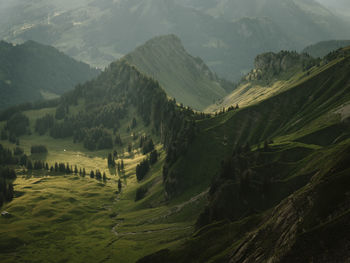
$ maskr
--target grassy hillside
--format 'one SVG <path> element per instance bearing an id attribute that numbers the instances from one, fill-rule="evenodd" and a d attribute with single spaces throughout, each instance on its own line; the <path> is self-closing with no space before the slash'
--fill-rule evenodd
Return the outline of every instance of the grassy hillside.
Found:
<path id="1" fill-rule="evenodd" d="M 322 263 L 333 257 L 340 262 L 349 257 L 347 246 L 349 188 L 348 165 L 350 136 L 349 121 L 350 88 L 349 84 L 350 48 L 328 54 L 324 61 L 298 76 L 277 94 L 250 106 L 212 116 L 193 112 L 190 108 L 180 106 L 168 97 L 157 81 L 143 74 L 134 66 L 123 60 L 113 63 L 95 79 L 77 87 L 49 106 L 1 112 L 0 135 L 9 135 L 10 140 L 1 140 L 3 145 L 12 149 L 19 145 L 31 161 L 42 160 L 52 165 L 56 162 L 64 162 L 86 168 L 88 174 L 84 176 L 32 168 L 25 166 L 15 166 L 18 179 L 14 182 L 15 198 L 1 208 L 11 214 L 0 218 L 0 233 L 1 261 L 10 262 L 17 258 L 23 261 L 32 261 L 34 252 L 38 259 L 62 260 L 75 259 L 84 261 L 133 262 L 141 258 L 140 262 L 216 262 L 272 261 L 285 262 L 311 261 L 312 256 Z M 150 165 L 151 153 L 144 151 L 149 144 L 156 145 L 158 160 Z M 31 145 L 45 144 L 49 152 L 42 154 L 31 153 Z M 107 155 L 115 152 L 115 163 L 124 163 L 124 170 L 107 164 Z M 98 169 L 107 174 L 105 180 L 90 178 L 89 171 Z M 142 178 L 138 177 L 142 161 L 148 158 L 149 170 Z M 268 74 L 265 82 L 275 75 Z M 303 249 L 312 244 L 312 250 Z"/>
<path id="2" fill-rule="evenodd" d="M 180 39 L 173 35 L 153 38 L 123 58 L 135 66 L 147 75 L 151 76 L 158 81 L 165 90 L 168 95 L 176 99 L 180 103 L 198 110 L 202 110 L 216 100 L 225 96 L 227 92 L 216 75 L 211 72 L 210 70 L 200 58 L 195 58 L 188 54 L 183 47 Z"/>
<path id="3" fill-rule="evenodd" d="M 261 102 L 237 111 L 231 111 L 216 118 L 201 121 L 197 124 L 201 131 L 197 136 L 187 154 L 183 156 L 182 160 L 192 160 L 177 163 L 177 169 L 170 173 L 169 182 L 180 187 L 174 189 L 183 189 L 184 185 L 196 185 L 200 182 L 209 180 L 225 155 L 231 152 L 235 145 L 254 144 L 263 143 L 265 140 L 296 133 L 300 138 L 319 129 L 323 129 L 336 123 L 340 120 L 334 112 L 340 107 L 344 106 L 349 99 L 349 90 L 348 81 L 349 56 L 340 55 L 340 57 L 327 64 L 311 70 L 310 74 L 303 77 L 289 89 Z M 191 183 L 187 178 L 187 171 L 197 171 L 191 178 Z M 334 140 L 341 134 L 335 133 L 328 140 Z M 198 168 L 193 164 L 201 164 Z"/>
<path id="4" fill-rule="evenodd" d="M 315 59 L 306 54 L 298 54 L 297 52 L 281 51 L 277 53 L 270 52 L 258 55 L 255 59 L 255 65 L 254 69 L 243 77 L 235 90 L 221 100 L 219 100 L 214 104 L 208 107 L 205 111 L 210 112 L 218 112 L 224 108 L 228 108 L 237 105 L 244 107 L 257 103 L 292 87 L 302 79 L 311 74 L 313 67 L 319 67 L 329 62 L 327 60 Z"/>
<path id="5" fill-rule="evenodd" d="M 169 195 L 176 199 L 201 193 L 210 187 L 207 206 L 197 221 L 197 232 L 187 241 L 179 247 L 168 250 L 163 250 L 144 258 L 138 262 L 185 262 L 189 258 L 195 258 L 194 262 L 278 262 L 295 262 L 315 259 L 319 262 L 346 261 L 349 256 L 347 233 L 350 227 L 347 221 L 349 217 L 348 194 L 349 188 L 348 163 L 350 136 L 348 104 L 350 100 L 349 72 L 350 66 L 349 48 L 329 55 L 335 59 L 327 64 L 312 69 L 309 75 L 303 77 L 289 89 L 256 104 L 239 110 L 231 111 L 209 119 L 198 121 L 199 132 L 187 153 L 183 155 L 167 173 L 165 188 Z M 304 249 L 311 244 L 313 249 Z"/>
<path id="6" fill-rule="evenodd" d="M 349 156 L 349 139 L 340 144 L 322 149 L 316 149 L 303 160 L 283 160 L 284 168 L 289 164 L 300 166 L 300 173 L 290 170 L 290 177 L 281 181 L 273 188 L 288 196 L 273 208 L 262 210 L 258 209 L 258 205 L 249 202 L 265 203 L 272 193 L 268 191 L 264 193 L 260 192 L 258 182 L 254 180 L 243 194 L 238 197 L 240 183 L 235 184 L 227 179 L 218 187 L 210 197 L 209 214 L 223 216 L 201 228 L 189 239 L 179 247 L 172 249 L 165 249 L 139 260 L 140 263 L 155 262 L 187 262 L 188 258 L 194 258 L 193 262 L 268 262 L 272 260 L 276 262 L 300 262 L 312 260 L 319 262 L 346 262 L 349 257 L 347 234 L 350 229 L 349 222 L 349 198 L 347 194 L 349 190 L 349 166 L 345 161 Z M 312 179 L 304 181 L 305 186 L 291 194 L 285 191 L 284 185 L 297 186 L 296 182 L 306 176 Z M 239 218 L 233 219 L 229 212 L 237 213 L 242 206 L 249 209 L 249 205 L 253 205 L 253 209 Z M 281 173 L 270 170 L 277 167 L 273 163 L 265 175 L 275 176 Z M 275 145 L 271 148 L 278 149 L 279 154 L 285 152 L 286 146 Z M 255 200 L 250 200 L 248 196 L 253 197 L 252 192 L 257 195 Z M 287 169 L 277 168 L 283 172 Z M 300 150 L 295 152 L 300 156 Z M 257 176 L 264 176 L 261 172 Z M 278 153 L 273 151 L 272 155 Z"/>
<path id="7" fill-rule="evenodd" d="M 183 202 L 171 203 L 166 201 L 162 181 L 162 165 L 177 157 L 168 158 L 169 147 L 174 152 L 181 150 L 188 139 L 185 135 L 192 125 L 189 121 L 194 114 L 190 109 L 178 107 L 172 100 L 168 100 L 166 95 L 157 82 L 141 73 L 123 60 L 113 64 L 96 79 L 76 87 L 74 91 L 67 93 L 56 103 L 37 109 L 22 109 L 21 114 L 29 120 L 24 133 L 19 134 L 15 144 L 3 139 L 0 143 L 13 151 L 17 146 L 21 148 L 31 161 L 41 160 L 53 167 L 55 163 L 66 163 L 86 169 L 86 176 L 29 168 L 25 166 L 15 166 L 18 179 L 14 182 L 15 196 L 13 202 L 5 203 L 0 211 L 7 211 L 10 215 L 0 217 L 0 232 L 1 262 L 12 262 L 14 259 L 27 262 L 44 261 L 78 261 L 134 262 L 139 258 L 163 248 L 177 245 L 192 233 L 196 217 L 204 206 L 204 195 Z M 144 151 L 142 142 L 153 140 L 158 154 L 158 161 L 150 165 L 150 169 L 142 180 L 136 178 L 137 165 L 145 159 L 149 159 L 150 154 Z M 47 120 L 47 116 L 53 116 L 53 121 L 41 135 L 36 129 L 38 120 Z M 123 169 L 107 165 L 107 155 L 116 152 L 114 161 L 119 164 L 123 162 Z M 89 176 L 91 170 L 97 170 L 106 173 L 107 180 L 97 180 Z M 45 145 L 48 151 L 45 155 L 31 153 L 32 145 Z M 100 145 L 101 135 L 94 140 L 96 131 L 106 137 L 114 137 L 109 143 Z M 7 119 L 0 122 L 0 130 L 8 132 L 12 132 Z M 9 115 L 1 115 L 10 119 L 21 113 L 7 111 Z M 119 179 L 122 184 L 119 192 Z M 95 148 L 89 150 L 91 143 Z"/>
<path id="8" fill-rule="evenodd" d="M 0 108 L 5 108 L 20 103 L 43 99 L 51 99 L 57 97 L 65 92 L 74 88 L 74 86 L 96 77 L 99 71 L 91 68 L 86 64 L 78 62 L 55 49 L 51 47 L 42 45 L 32 41 L 29 41 L 21 45 L 14 45 L 4 42 L 0 42 L 0 58 L 1 62 L 0 69 Z"/>

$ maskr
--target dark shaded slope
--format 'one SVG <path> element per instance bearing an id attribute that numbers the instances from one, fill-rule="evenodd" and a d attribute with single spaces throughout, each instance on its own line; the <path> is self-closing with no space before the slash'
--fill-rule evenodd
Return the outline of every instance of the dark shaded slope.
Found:
<path id="1" fill-rule="evenodd" d="M 186 155 L 174 166 L 174 170 L 169 171 L 168 177 L 169 183 L 165 183 L 170 195 L 175 195 L 194 185 L 201 185 L 206 186 L 204 182 L 208 183 L 218 168 L 221 160 L 231 152 L 235 145 L 253 144 L 262 143 L 266 140 L 298 131 L 318 118 L 346 102 L 350 99 L 349 73 L 350 67 L 350 59 L 348 55 L 344 58 L 338 59 L 323 67 L 318 69 L 304 79 L 293 88 L 258 104 L 214 118 L 197 123 L 201 131 Z M 308 134 L 334 124 L 329 122 L 317 123 L 304 131 Z M 339 134 L 331 134 L 334 141 Z M 298 136 L 304 136 L 303 132 Z"/>
<path id="2" fill-rule="evenodd" d="M 314 261 L 323 263 L 332 262 L 347 262 L 350 255 L 350 243 L 348 234 L 350 230 L 349 219 L 349 187 L 350 177 L 348 176 L 350 167 L 346 160 L 349 158 L 349 140 L 346 143 L 320 151 L 308 160 L 316 170 L 308 184 L 286 198 L 272 209 L 259 213 L 255 212 L 241 219 L 231 222 L 228 217 L 224 220 L 213 222 L 197 231 L 192 237 L 182 245 L 172 250 L 164 250 L 139 260 L 140 263 L 159 262 L 189 262 L 229 262 L 233 263 L 254 262 L 303 262 Z M 231 208 L 230 200 L 226 199 L 222 207 Z M 244 198 L 241 203 L 245 204 Z"/>
<path id="3" fill-rule="evenodd" d="M 29 41 L 23 44 L 14 46 L 5 42 L 0 42 L 0 59 L 1 63 L 0 68 L 0 107 L 3 108 L 16 104 L 47 98 L 60 95 L 69 90 L 73 89 L 78 83 L 82 83 L 97 76 L 99 71 L 91 68 L 86 64 L 76 61 L 60 52 L 52 47 L 42 45 L 32 41 Z"/>
<path id="4" fill-rule="evenodd" d="M 345 49 L 328 55 L 327 59 L 334 59 L 327 65 L 313 70 L 308 77 L 301 80 L 299 84 L 287 91 L 253 106 L 234 112 L 229 112 L 218 117 L 198 122 L 200 131 L 184 156 L 177 161 L 166 177 L 165 186 L 169 196 L 192 196 L 210 186 L 207 206 L 197 221 L 197 232 L 184 244 L 171 250 L 164 250 L 144 258 L 138 262 L 188 262 L 189 258 L 193 262 L 307 262 L 313 260 L 317 262 L 346 262 L 350 256 L 349 226 L 349 180 L 350 134 L 349 115 L 343 114 L 341 119 L 338 113 L 350 100 L 350 81 L 348 73 L 350 69 L 349 49 Z"/>

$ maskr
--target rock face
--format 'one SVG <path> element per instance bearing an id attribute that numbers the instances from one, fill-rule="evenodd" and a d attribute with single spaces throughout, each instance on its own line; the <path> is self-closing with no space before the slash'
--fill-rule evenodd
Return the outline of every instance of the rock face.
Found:
<path id="1" fill-rule="evenodd" d="M 291 52 L 282 52 L 277 54 L 275 53 L 270 52 L 262 55 L 258 55 L 255 60 L 255 68 L 259 70 L 266 71 L 270 71 L 274 69 L 277 71 L 285 71 L 287 70 L 299 62 L 301 57 L 299 54 Z"/>
<path id="2" fill-rule="evenodd" d="M 248 74 L 244 78 L 245 81 L 259 80 L 263 79 L 268 80 L 282 73 L 288 72 L 293 73 L 299 70 L 306 70 L 319 62 L 308 55 L 304 53 L 302 54 L 292 51 L 282 51 L 278 53 L 269 52 L 259 55 L 255 58 L 255 63 L 254 61 L 255 68 Z"/>

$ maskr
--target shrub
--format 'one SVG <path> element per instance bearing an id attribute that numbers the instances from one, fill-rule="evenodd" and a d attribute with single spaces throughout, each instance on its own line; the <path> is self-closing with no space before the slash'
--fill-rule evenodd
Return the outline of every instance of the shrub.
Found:
<path id="1" fill-rule="evenodd" d="M 136 194 L 135 201 L 138 201 L 144 198 L 148 191 L 148 188 L 144 186 L 141 187 L 140 187 L 136 190 Z"/>
<path id="2" fill-rule="evenodd" d="M 47 153 L 48 151 L 46 147 L 47 146 L 41 145 L 33 145 L 35 146 L 31 146 L 31 154 L 36 154 Z"/>

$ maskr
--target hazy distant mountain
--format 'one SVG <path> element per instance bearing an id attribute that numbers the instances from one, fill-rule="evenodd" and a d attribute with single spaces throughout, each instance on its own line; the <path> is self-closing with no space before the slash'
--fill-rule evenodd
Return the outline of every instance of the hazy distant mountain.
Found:
<path id="1" fill-rule="evenodd" d="M 299 50 L 308 45 L 323 40 L 341 38 L 345 39 L 350 35 L 345 23 L 319 4 L 313 1 L 299 0 L 268 0 L 264 1 L 252 0 L 217 0 L 213 1 L 183 0 L 179 1 L 171 0 L 82 0 L 74 3 L 53 1 L 49 3 L 43 0 L 31 1 L 18 0 L 9 8 L 1 7 L 2 12 L 7 14 L 1 18 L 0 37 L 12 42 L 21 42 L 31 39 L 47 44 L 53 45 L 71 56 L 95 66 L 104 67 L 114 60 L 121 57 L 154 36 L 169 34 L 176 34 L 181 38 L 185 47 L 191 54 L 201 57 L 211 69 L 223 77 L 236 80 L 249 71 L 253 66 L 254 57 L 262 52 L 277 51 L 282 49 Z"/>
<path id="2" fill-rule="evenodd" d="M 313 0 L 267 0 L 263 1 L 259 0 L 232 0 L 228 1 L 224 0 L 217 0 L 215 5 L 211 5 L 205 12 L 216 17 L 223 17 L 229 20 L 236 20 L 243 17 L 269 17 L 271 20 L 279 25 L 281 29 L 294 39 L 299 44 L 305 44 L 322 40 L 349 36 L 349 27 L 339 18 L 319 3 Z M 201 6 L 201 3 L 197 3 L 196 6 Z"/>
<path id="3" fill-rule="evenodd" d="M 315 44 L 309 46 L 304 49 L 303 52 L 307 53 L 314 57 L 322 57 L 333 51 L 337 50 L 337 49 L 345 47 L 350 46 L 350 40 L 331 40 L 329 41 L 325 41 L 319 42 Z"/>
<path id="4" fill-rule="evenodd" d="M 87 64 L 76 61 L 55 49 L 51 47 L 42 45 L 32 41 L 29 41 L 23 44 L 15 46 L 9 43 L 4 42 L 0 42 L 0 107 L 2 108 L 19 103 L 42 99 L 47 99 L 55 97 L 73 88 L 76 84 L 85 82 L 98 75 L 99 71 L 91 68 Z"/>
<path id="5" fill-rule="evenodd" d="M 332 11 L 343 16 L 348 19 L 350 19 L 350 2 L 347 0 L 315 0 L 318 2 L 322 4 L 328 8 Z"/>
<path id="6" fill-rule="evenodd" d="M 168 35 L 154 38 L 127 55 L 125 59 L 135 66 L 147 75 L 151 76 L 160 82 L 161 85 L 169 95 L 185 105 L 201 110 L 214 102 L 214 101 L 223 97 L 228 93 L 221 85 L 220 81 L 216 75 L 212 73 L 205 63 L 199 58 L 193 57 L 187 53 L 182 44 L 180 39 L 173 35 Z"/>

